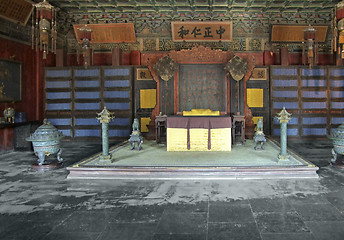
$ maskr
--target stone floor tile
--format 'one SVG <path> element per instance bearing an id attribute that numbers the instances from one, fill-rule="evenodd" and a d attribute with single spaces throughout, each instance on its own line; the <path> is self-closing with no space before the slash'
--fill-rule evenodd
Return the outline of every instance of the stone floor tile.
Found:
<path id="1" fill-rule="evenodd" d="M 202 234 L 206 233 L 207 221 L 207 214 L 201 213 L 194 213 L 168 212 L 164 212 L 158 226 L 156 233 L 161 234 Z"/>
<path id="2" fill-rule="evenodd" d="M 260 234 L 255 223 L 251 222 L 252 223 L 209 223 L 208 228 L 208 240 L 245 240 L 259 240 L 261 239 Z"/>
<path id="3" fill-rule="evenodd" d="M 37 240 L 44 239 L 44 236 L 51 232 L 52 231 L 56 228 L 56 225 L 52 222 L 43 223 L 41 222 L 29 222 L 21 221 L 23 222 L 18 221 L 20 222 L 14 222 L 3 231 L 0 234 L 0 239 L 3 240 Z"/>
<path id="4" fill-rule="evenodd" d="M 152 239 L 157 227 L 157 223 L 112 223 L 107 226 L 107 227 L 97 240 L 150 240 Z"/>
<path id="5" fill-rule="evenodd" d="M 155 234 L 152 240 L 206 240 L 207 238 L 206 234 Z"/>
<path id="6" fill-rule="evenodd" d="M 328 193 L 325 195 L 328 201 L 340 211 L 343 212 L 344 210 L 344 188 L 342 187 L 338 189 L 337 190 L 337 191 L 332 192 Z"/>
<path id="7" fill-rule="evenodd" d="M 101 233 L 97 232 L 96 233 L 88 232 L 55 232 L 44 236 L 42 240 L 75 240 L 98 240 L 99 237 Z"/>
<path id="8" fill-rule="evenodd" d="M 16 223 L 18 222 L 23 222 L 23 215 L 21 214 L 11 214 L 13 215 L 5 214 L 0 214 L 0 233 L 4 232 L 5 231 L 9 228 L 9 226 L 18 224 Z"/>
<path id="9" fill-rule="evenodd" d="M 122 207 L 120 211 L 116 217 L 116 222 L 159 222 L 162 216 L 164 210 L 164 206 L 148 205 L 144 205 L 142 206 L 126 206 Z"/>
<path id="10" fill-rule="evenodd" d="M 249 199 L 241 199 L 243 198 L 235 199 L 229 197 L 231 196 L 229 196 L 227 197 L 225 202 L 230 203 L 233 205 L 236 204 L 250 204 L 249 201 Z M 225 201 L 212 200 L 210 199 L 209 203 L 223 202 Z"/>
<path id="11" fill-rule="evenodd" d="M 274 233 L 264 233 L 266 234 L 261 234 L 262 238 L 262 240 L 315 240 L 315 239 L 312 233 Z"/>
<path id="12" fill-rule="evenodd" d="M 254 222 L 253 214 L 251 210 L 251 206 L 248 204 L 233 204 L 225 202 L 210 202 L 209 207 L 209 222 L 231 222 L 235 223 Z"/>
<path id="13" fill-rule="evenodd" d="M 34 212 L 27 214 L 21 214 L 21 218 L 23 221 L 38 222 L 53 222 L 57 224 L 58 224 L 66 220 L 73 214 L 74 210 L 49 210 L 45 211 L 40 211 Z"/>
<path id="14" fill-rule="evenodd" d="M 76 211 L 65 221 L 58 226 L 53 232 L 83 232 L 83 231 L 88 232 L 94 232 L 92 233 L 102 232 L 109 223 L 111 218 L 111 212 L 102 210 L 92 210 L 88 211 Z M 118 213 L 116 210 L 114 214 L 115 217 Z"/>
<path id="15" fill-rule="evenodd" d="M 305 222 L 308 227 L 312 232 L 316 240 L 343 240 L 344 238 L 344 221 L 321 221 L 317 222 Z"/>
<path id="16" fill-rule="evenodd" d="M 329 203 L 325 195 L 324 194 L 320 195 L 316 193 L 315 193 L 312 195 L 308 194 L 298 193 L 298 194 L 290 196 L 285 197 L 289 204 L 324 204 Z"/>
<path id="17" fill-rule="evenodd" d="M 291 213 L 258 213 L 254 214 L 258 227 L 259 231 L 262 233 L 292 233 L 309 232 L 309 229 L 308 229 L 303 221 L 298 214 L 294 212 L 289 212 Z"/>
<path id="18" fill-rule="evenodd" d="M 294 208 L 298 213 L 304 221 L 340 221 L 344 220 L 343 216 L 341 216 L 340 212 L 331 204 L 296 204 L 292 206 L 294 207 Z"/>
<path id="19" fill-rule="evenodd" d="M 324 187 L 328 190 L 326 191 L 338 191 L 338 189 L 340 189 L 344 187 L 344 169 L 338 169 L 332 166 L 329 166 L 321 168 L 317 172 L 320 178 L 319 181 L 323 187 Z"/>
<path id="20" fill-rule="evenodd" d="M 249 201 L 251 205 L 253 213 L 254 212 L 283 212 L 281 213 L 289 212 L 293 211 L 292 208 L 288 202 L 283 198 L 275 198 L 271 199 L 265 198 L 262 198 L 258 199 L 250 199 Z"/>
<path id="21" fill-rule="evenodd" d="M 175 203 L 171 204 L 171 203 L 164 205 L 163 206 L 165 210 L 165 212 L 169 211 L 178 212 L 197 213 L 207 213 L 208 211 L 208 201 L 200 201 L 202 202 L 186 203 Z"/>

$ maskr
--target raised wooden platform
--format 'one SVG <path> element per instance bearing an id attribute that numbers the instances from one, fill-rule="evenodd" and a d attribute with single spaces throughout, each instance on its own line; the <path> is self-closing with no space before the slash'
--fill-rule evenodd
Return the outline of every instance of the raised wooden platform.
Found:
<path id="1" fill-rule="evenodd" d="M 145 180 L 154 179 L 198 179 L 207 180 L 216 179 L 261 179 L 284 178 L 318 178 L 317 171 L 319 167 L 309 167 L 287 168 L 280 167 L 278 168 L 251 168 L 253 167 L 227 168 L 222 167 L 216 168 L 194 168 L 196 167 L 190 168 L 182 167 L 176 168 L 168 168 L 158 167 L 154 168 L 150 167 L 143 167 L 139 168 L 135 167 L 130 167 L 122 168 L 124 167 L 110 168 L 103 167 L 93 168 L 85 168 L 82 167 L 78 168 L 67 168 L 70 172 L 67 179 L 132 179 L 130 180 L 139 179 L 147 179 Z"/>
<path id="2" fill-rule="evenodd" d="M 318 178 L 317 171 L 318 167 L 306 161 L 294 153 L 289 151 L 292 161 L 289 163 L 280 163 L 270 158 L 278 153 L 276 142 L 270 141 L 265 151 L 253 151 L 250 142 L 246 143 L 245 146 L 233 146 L 233 151 L 224 153 L 210 152 L 201 154 L 188 152 L 176 153 L 167 152 L 165 146 L 159 146 L 147 143 L 143 145 L 144 151 L 130 151 L 128 147 L 125 143 L 110 150 L 113 154 L 115 161 L 111 163 L 107 164 L 102 163 L 97 160 L 100 154 L 95 155 L 78 163 L 71 167 L 66 168 L 70 171 L 67 179 L 144 179 L 148 180 L 155 179 L 203 179 L 260 179 L 291 178 Z M 234 159 L 239 157 L 240 155 L 240 159 Z"/>

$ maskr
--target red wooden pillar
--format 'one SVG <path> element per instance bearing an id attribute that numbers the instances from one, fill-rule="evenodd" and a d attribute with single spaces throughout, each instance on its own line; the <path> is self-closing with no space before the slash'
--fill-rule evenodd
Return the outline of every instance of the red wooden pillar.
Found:
<path id="1" fill-rule="evenodd" d="M 282 47 L 281 50 L 281 65 L 283 65 L 288 66 L 289 64 L 289 58 L 288 47 Z"/>
<path id="2" fill-rule="evenodd" d="M 36 51 L 35 56 L 36 54 L 36 66 L 35 83 L 35 88 L 36 90 L 35 95 L 36 93 L 35 100 L 35 119 L 38 120 L 40 119 L 40 69 L 41 71 L 40 51 Z"/>
<path id="3" fill-rule="evenodd" d="M 57 49 L 56 52 L 56 67 L 63 67 L 65 62 L 66 62 L 65 59 L 65 54 L 63 49 Z"/>
<path id="4" fill-rule="evenodd" d="M 130 65 L 141 65 L 141 55 L 140 51 L 131 51 L 130 56 Z"/>
<path id="5" fill-rule="evenodd" d="M 263 59 L 263 64 L 266 66 L 274 65 L 275 64 L 274 59 L 274 54 L 273 52 L 269 50 L 265 50 L 264 52 Z"/>
<path id="6" fill-rule="evenodd" d="M 112 51 L 112 66 L 117 66 L 121 65 L 121 60 L 122 58 L 121 53 L 121 49 L 119 48 L 113 48 Z"/>
<path id="7" fill-rule="evenodd" d="M 12 150 L 14 147 L 14 129 L 12 128 L 2 128 L 4 129 L 0 129 L 0 150 Z"/>

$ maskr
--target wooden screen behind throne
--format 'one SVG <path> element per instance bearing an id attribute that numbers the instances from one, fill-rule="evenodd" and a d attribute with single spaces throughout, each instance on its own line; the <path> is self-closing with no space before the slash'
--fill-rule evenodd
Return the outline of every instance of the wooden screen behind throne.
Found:
<path id="1" fill-rule="evenodd" d="M 146 55 L 148 66 L 154 79 L 157 83 L 157 103 L 152 113 L 152 120 L 160 113 L 170 115 L 175 115 L 184 110 L 191 110 L 191 108 L 209 108 L 213 110 L 219 110 L 223 114 L 229 114 L 238 110 L 231 108 L 231 98 L 235 97 L 231 91 L 232 86 L 229 78 L 224 70 L 224 66 L 235 54 L 230 51 L 217 50 L 206 47 L 200 45 L 191 49 L 187 49 L 178 51 L 173 50 L 168 53 L 164 53 L 156 55 Z M 192 72 L 198 76 L 190 77 L 192 83 L 186 85 L 187 75 L 193 71 L 188 68 L 196 65 L 198 69 L 207 67 L 210 72 L 217 68 L 216 76 L 210 77 L 211 73 L 207 74 L 205 81 L 213 81 L 210 79 L 223 79 L 223 82 L 218 82 L 218 87 L 222 86 L 221 90 L 211 91 L 201 98 L 201 100 L 193 99 L 188 95 L 187 88 L 191 87 L 195 88 L 194 84 L 198 78 L 202 78 L 203 74 Z M 179 68 L 168 82 L 162 81 L 154 69 L 154 65 L 165 55 L 169 55 L 172 60 L 179 64 Z M 247 56 L 243 57 L 248 63 L 248 70 L 244 77 L 242 82 L 243 92 L 243 102 L 246 106 L 246 82 L 249 78 L 254 67 L 254 61 L 252 57 Z M 213 87 L 211 84 L 201 84 L 197 86 L 198 90 L 202 86 L 202 88 Z M 190 104 L 188 100 L 195 102 Z M 210 100 L 208 104 L 206 100 Z"/>
<path id="2" fill-rule="evenodd" d="M 223 64 L 183 64 L 179 66 L 179 111 L 189 111 L 193 109 L 210 109 L 214 111 L 226 112 L 227 93 L 226 91 L 227 87 L 226 75 Z"/>

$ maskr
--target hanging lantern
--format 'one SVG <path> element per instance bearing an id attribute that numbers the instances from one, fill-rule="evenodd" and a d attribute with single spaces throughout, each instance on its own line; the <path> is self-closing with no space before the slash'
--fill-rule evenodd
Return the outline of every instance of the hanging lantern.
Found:
<path id="1" fill-rule="evenodd" d="M 81 42 L 80 47 L 82 52 L 84 63 L 84 67 L 86 68 L 91 65 L 91 64 L 93 57 L 93 52 L 91 48 L 92 36 L 92 34 L 93 30 L 91 29 L 86 25 L 81 28 L 78 28 L 78 38 L 79 36 L 78 42 Z M 79 53 L 78 55 L 78 63 L 79 61 Z"/>
<path id="2" fill-rule="evenodd" d="M 306 52 L 303 52 L 304 55 L 305 53 L 306 59 L 306 63 L 304 64 L 308 64 L 310 68 L 311 67 L 316 64 L 317 53 L 316 44 L 315 39 L 316 41 L 316 29 L 309 25 L 304 31 L 304 38 L 305 42 Z"/>
<path id="3" fill-rule="evenodd" d="M 42 2 L 33 5 L 36 10 L 32 15 L 32 48 L 34 49 L 43 51 L 43 59 L 46 59 L 48 50 L 56 54 L 57 27 L 56 29 L 56 9 L 45 0 Z"/>

